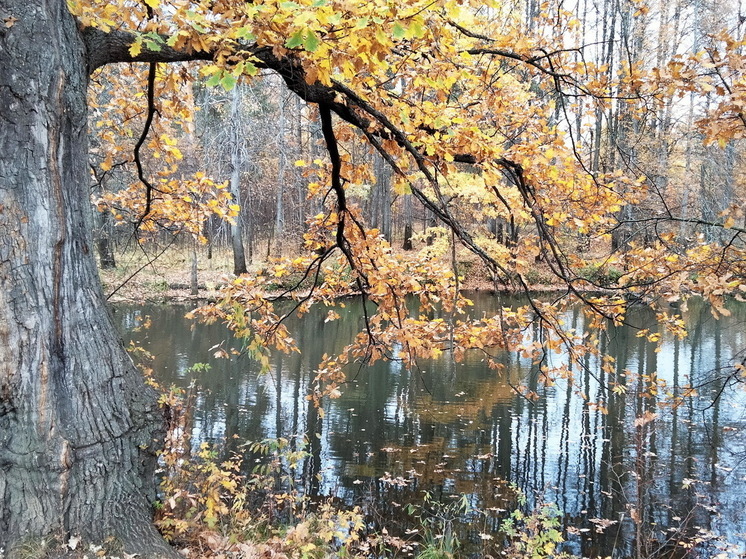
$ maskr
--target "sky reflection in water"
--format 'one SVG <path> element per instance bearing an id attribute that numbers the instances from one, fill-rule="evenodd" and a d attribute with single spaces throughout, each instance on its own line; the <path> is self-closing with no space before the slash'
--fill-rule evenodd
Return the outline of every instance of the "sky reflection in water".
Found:
<path id="1" fill-rule="evenodd" d="M 381 517 L 402 521 L 401 504 L 421 497 L 423 489 L 442 497 L 465 494 L 482 513 L 470 515 L 461 537 L 479 544 L 479 533 L 489 533 L 515 504 L 511 483 L 525 492 L 531 503 L 554 501 L 572 526 L 567 550 L 586 555 L 634 556 L 636 518 L 658 533 L 684 525 L 689 535 L 705 529 L 736 543 L 746 540 L 746 515 L 742 514 L 746 490 L 746 393 L 743 386 L 724 387 L 723 370 L 746 344 L 746 305 L 732 305 L 733 316 L 715 321 L 704 304 L 691 303 L 686 314 L 691 336 L 681 342 L 666 336 L 659 352 L 628 326 L 611 329 L 604 350 L 616 358 L 615 372 L 624 388 L 614 391 L 596 358 L 572 366 L 576 381 L 545 386 L 531 361 L 505 353 L 506 374 L 490 370 L 476 352 L 457 364 L 448 357 L 421 363 L 419 371 L 407 371 L 394 362 L 351 370 L 341 398 L 327 403 L 323 420 L 305 398 L 313 379 L 313 370 L 325 353 L 339 352 L 361 327 L 358 305 L 351 301 L 340 321 L 325 322 L 325 309 L 289 323 L 303 355 L 273 355 L 270 375 L 260 375 L 249 358 L 213 359 L 210 347 L 234 343 L 221 325 L 195 325 L 183 318 L 187 306 L 115 305 L 115 319 L 126 336 L 137 340 L 155 356 L 156 377 L 165 385 L 187 386 L 196 377 L 197 394 L 192 442 L 224 442 L 236 449 L 239 441 L 308 434 L 311 455 L 306 465 L 306 491 L 376 508 Z M 514 305 L 520 300 L 474 295 L 474 313 L 492 315 L 499 305 Z M 677 396 L 691 380 L 700 395 L 673 407 L 669 396 Z M 629 315 L 635 326 L 652 327 L 654 316 L 642 307 Z M 513 387 L 524 384 L 541 395 L 534 403 L 517 394 Z M 567 314 L 567 322 L 581 329 L 583 318 L 579 308 Z M 144 332 L 131 332 L 145 314 L 151 316 L 152 326 Z M 661 386 L 651 395 L 646 376 L 656 370 Z M 205 361 L 212 366 L 207 374 L 190 372 L 191 365 Z M 552 355 L 552 365 L 562 364 L 564 355 Z M 618 521 L 597 534 L 604 520 Z"/>

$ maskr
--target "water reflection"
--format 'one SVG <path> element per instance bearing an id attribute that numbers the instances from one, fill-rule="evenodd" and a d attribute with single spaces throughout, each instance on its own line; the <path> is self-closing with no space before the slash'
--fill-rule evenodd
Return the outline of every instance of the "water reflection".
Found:
<path id="1" fill-rule="evenodd" d="M 162 382 L 186 387 L 195 376 L 197 393 L 192 442 L 221 441 L 234 450 L 239 441 L 308 434 L 310 456 L 305 469 L 306 490 L 310 495 L 331 494 L 351 503 L 373 503 L 382 517 L 401 517 L 399 505 L 427 490 L 437 495 L 462 494 L 486 514 L 473 515 L 463 537 L 479 542 L 479 533 L 490 532 L 514 502 L 508 483 L 523 490 L 531 502 L 554 501 L 567 516 L 569 550 L 585 555 L 648 556 L 665 549 L 672 528 L 683 528 L 688 534 L 709 531 L 732 542 L 743 542 L 746 524 L 741 507 L 746 495 L 745 399 L 741 387 L 729 387 L 724 371 L 746 344 L 746 305 L 732 306 L 733 316 L 715 321 L 704 304 L 691 303 L 686 317 L 691 337 L 682 341 L 664 336 L 660 348 L 636 336 L 636 327 L 614 327 L 602 338 L 603 350 L 616 359 L 605 367 L 598 358 L 587 356 L 584 363 L 566 363 L 576 379 L 546 386 L 530 360 L 509 353 L 500 357 L 506 370 L 497 374 L 476 354 L 468 355 L 463 363 L 454 363 L 449 357 L 421 363 L 418 371 L 407 371 L 395 362 L 352 370 L 342 398 L 326 403 L 324 419 L 305 398 L 322 355 L 338 352 L 363 326 L 354 301 L 340 321 L 326 322 L 323 309 L 289 325 L 303 354 L 274 355 L 269 375 L 259 375 L 256 364 L 247 358 L 213 359 L 214 346 L 234 344 L 222 326 L 193 324 L 183 319 L 187 307 L 117 305 L 114 312 L 126 336 L 136 339 L 155 356 L 155 372 Z M 493 315 L 499 306 L 516 302 L 478 294 L 473 312 Z M 655 323 L 652 313 L 640 307 L 629 316 L 633 326 L 648 327 Z M 582 330 L 584 317 L 579 307 L 567 315 L 566 322 Z M 522 383 L 541 397 L 531 402 L 513 389 Z M 143 332 L 132 331 L 143 315 L 151 316 L 153 327 Z M 189 368 L 198 361 L 212 365 L 208 373 L 196 373 Z M 696 397 L 679 400 L 689 383 L 698 388 Z M 564 364 L 567 356 L 553 355 L 552 365 Z"/>

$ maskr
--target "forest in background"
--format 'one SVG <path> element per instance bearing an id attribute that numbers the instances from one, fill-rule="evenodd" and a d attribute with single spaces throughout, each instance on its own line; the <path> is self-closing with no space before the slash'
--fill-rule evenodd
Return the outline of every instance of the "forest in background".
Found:
<path id="1" fill-rule="evenodd" d="M 725 247 L 742 242 L 733 226 L 744 224 L 740 100 L 733 92 L 741 83 L 741 63 L 735 63 L 743 48 L 733 42 L 744 33 L 740 2 L 634 2 L 614 1 L 555 6 L 536 2 L 501 5 L 492 18 L 508 14 L 531 34 L 547 37 L 554 50 L 534 59 L 563 55 L 565 65 L 581 67 L 589 82 L 567 96 L 561 87 L 580 77 L 562 74 L 544 76 L 559 82 L 557 90 L 508 59 L 495 75 L 516 73 L 527 82 L 523 93 L 534 111 L 515 117 L 502 132 L 505 142 L 540 141 L 535 155 L 551 167 L 558 157 L 552 141 L 572 150 L 581 165 L 576 171 L 593 177 L 624 176 L 630 182 L 615 189 L 619 199 L 610 201 L 612 218 L 596 228 L 572 212 L 572 200 L 546 210 L 543 220 L 566 254 L 579 254 L 578 274 L 597 288 L 616 282 L 633 265 L 634 257 L 624 257 L 633 248 L 650 248 L 661 242 L 685 247 L 702 242 Z M 99 210 L 95 231 L 102 269 L 116 263 L 116 252 L 141 251 L 150 259 L 170 245 L 191 253 L 196 239 L 200 260 L 210 259 L 214 249 L 233 252 L 233 273 L 243 273 L 252 262 L 263 263 L 270 257 L 298 256 L 309 220 L 329 205 L 317 180 L 327 161 L 317 108 L 289 91 L 277 73 L 262 71 L 247 84 L 229 78 L 192 81 L 199 69 L 176 65 L 160 67 L 154 93 L 158 105 L 147 142 L 139 137 L 149 113 L 144 90 L 132 100 L 129 87 L 146 79 L 147 66 L 107 66 L 95 77 L 91 91 L 91 129 L 97 133 L 91 160 L 94 200 Z M 433 212 L 416 197 L 360 132 L 338 123 L 342 159 L 350 171 L 344 182 L 348 199 L 359 206 L 366 226 L 377 230 L 385 240 L 401 250 L 436 245 L 425 253 L 450 259 L 451 235 Z M 477 265 L 478 286 L 507 286 L 521 273 L 530 285 L 558 282 L 542 262 L 547 250 L 530 209 L 507 177 L 501 187 L 505 204 L 491 200 L 477 168 L 460 164 L 443 193 L 476 241 L 512 261 L 508 274 L 491 274 Z M 149 214 L 144 215 L 146 196 L 131 154 L 138 143 L 145 177 L 158 177 Z M 408 77 L 392 77 L 388 90 L 406 89 Z M 460 249 L 464 274 L 475 262 Z M 533 130 L 539 112 L 546 130 Z M 691 68 L 693 57 L 704 67 Z M 227 183 L 222 192 L 213 188 Z"/>

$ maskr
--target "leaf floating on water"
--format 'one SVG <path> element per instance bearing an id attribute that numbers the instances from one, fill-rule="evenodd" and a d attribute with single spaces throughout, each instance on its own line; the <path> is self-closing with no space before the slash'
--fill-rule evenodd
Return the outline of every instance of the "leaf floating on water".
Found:
<path id="1" fill-rule="evenodd" d="M 636 418 L 634 422 L 635 427 L 640 427 L 644 426 L 654 420 L 658 418 L 658 414 L 647 411 L 642 415 Z"/>
<path id="2" fill-rule="evenodd" d="M 618 523 L 618 521 L 614 520 L 598 518 L 588 520 L 595 525 L 595 533 L 603 533 L 605 529 Z"/>
<path id="3" fill-rule="evenodd" d="M 67 544 L 67 545 L 70 549 L 74 551 L 80 543 L 81 539 L 79 536 L 71 536 L 69 540 Z"/>

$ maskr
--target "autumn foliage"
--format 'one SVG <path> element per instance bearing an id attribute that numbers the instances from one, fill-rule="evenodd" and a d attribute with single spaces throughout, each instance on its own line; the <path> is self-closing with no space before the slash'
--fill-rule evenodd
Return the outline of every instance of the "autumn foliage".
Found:
<path id="1" fill-rule="evenodd" d="M 307 216 L 307 229 L 291 258 L 272 261 L 252 275 L 228 279 L 217 302 L 195 312 L 204 319 L 225 321 L 258 357 L 268 345 L 287 352 L 297 350 L 282 321 L 315 305 L 329 306 L 328 321 L 347 296 L 362 295 L 368 304 L 359 336 L 341 355 L 330 355 L 319 365 L 317 397 L 338 394 L 347 364 L 394 358 L 412 366 L 419 358 L 477 350 L 490 362 L 497 348 L 522 352 L 542 363 L 545 352 L 568 351 L 575 356 L 599 352 L 597 341 L 606 325 L 623 322 L 630 301 L 653 305 L 663 326 L 685 336 L 679 311 L 693 295 L 709 300 L 714 316 L 727 314 L 725 300 L 744 294 L 743 191 L 739 159 L 719 181 L 727 186 L 717 204 L 707 203 L 711 185 L 704 178 L 698 191 L 690 195 L 693 161 L 703 168 L 713 149 L 735 153 L 746 130 L 743 41 L 738 28 L 701 31 L 701 48 L 684 49 L 663 38 L 679 29 L 675 15 L 641 1 L 625 6 L 625 55 L 614 38 L 593 43 L 586 19 L 550 0 L 527 11 L 511 2 L 438 0 L 406 2 L 323 0 L 247 2 L 131 1 L 69 3 L 83 27 L 130 32 L 126 59 L 151 63 L 199 59 L 199 66 L 159 66 L 146 77 L 144 70 L 100 70 L 94 75 L 92 127 L 98 138 L 93 157 L 98 175 L 129 168 L 120 189 L 99 198 L 99 206 L 147 231 L 159 226 L 185 229 L 198 238 L 209 214 L 234 220 L 239 208 L 220 182 L 199 173 L 199 161 L 184 162 L 183 152 L 194 153 L 192 82 L 228 90 L 274 71 L 308 106 L 309 117 L 319 124 L 326 156 L 299 161 L 317 211 Z M 351 154 L 356 145 L 378 153 L 392 170 L 395 194 L 410 195 L 440 223 L 428 239 L 437 241 L 418 252 L 398 252 L 370 225 L 356 204 L 356 190 L 371 181 L 371 167 Z M 497 288 L 529 290 L 537 263 L 547 269 L 561 292 L 551 303 L 537 301 L 487 317 L 474 317 L 460 289 L 467 251 Z M 563 323 L 563 307 L 578 301 L 586 303 L 589 331 L 574 331 Z M 149 177 L 133 171 L 131 154 L 140 137 Z M 529 325 L 538 322 L 544 333 L 539 341 L 524 334 Z M 649 54 L 650 30 L 658 30 L 657 59 Z M 275 306 L 279 298 L 292 298 L 289 312 Z M 496 234 L 491 222 L 508 229 L 507 240 Z"/>

